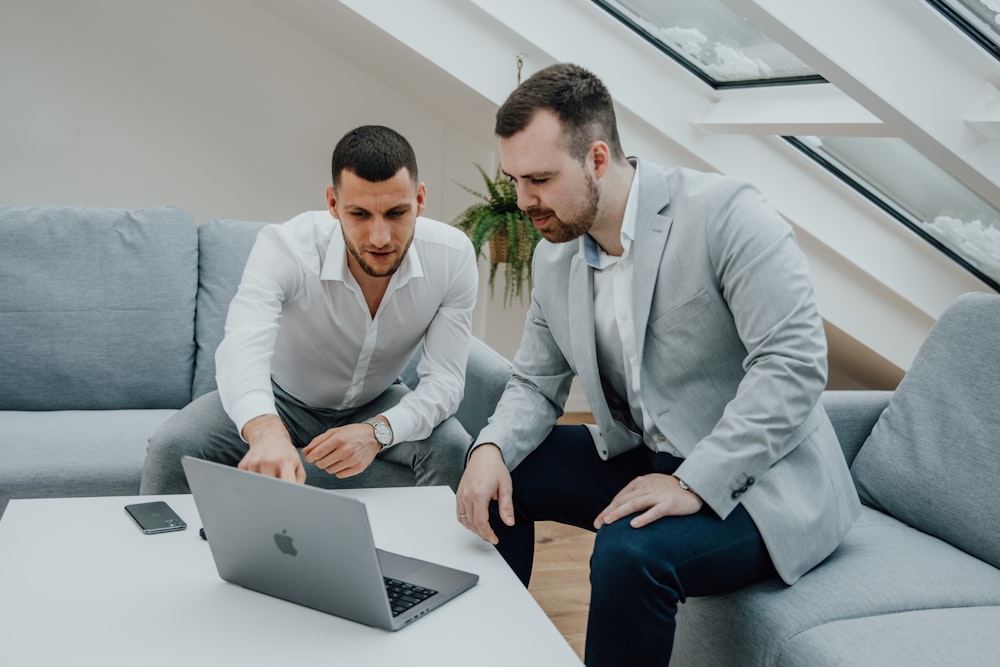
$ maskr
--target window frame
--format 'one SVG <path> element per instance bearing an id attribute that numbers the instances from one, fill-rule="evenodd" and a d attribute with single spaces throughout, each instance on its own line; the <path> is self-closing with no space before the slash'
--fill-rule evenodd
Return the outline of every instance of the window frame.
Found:
<path id="1" fill-rule="evenodd" d="M 878 208 L 905 226 L 947 257 L 996 291 L 1000 292 L 1000 282 L 986 274 L 947 245 L 921 228 L 912 216 L 903 212 L 900 205 L 894 203 L 891 198 L 868 185 L 836 164 L 795 136 L 781 136 L 784 140 L 813 160 Z"/>
<path id="2" fill-rule="evenodd" d="M 711 76 L 684 56 L 645 29 L 623 13 L 603 0 L 592 0 L 592 2 L 623 24 L 705 83 L 715 89 L 757 88 L 762 87 L 822 83 L 828 83 L 826 79 L 819 74 L 811 75 L 787 76 L 762 79 L 745 79 L 737 81 L 721 81 Z"/>

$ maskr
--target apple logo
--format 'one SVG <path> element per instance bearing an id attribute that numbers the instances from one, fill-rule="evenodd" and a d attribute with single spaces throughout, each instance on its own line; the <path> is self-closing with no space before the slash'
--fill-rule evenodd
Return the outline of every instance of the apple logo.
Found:
<path id="1" fill-rule="evenodd" d="M 291 556 L 296 556 L 298 552 L 293 543 L 293 538 L 287 534 L 287 530 L 283 530 L 281 534 L 275 533 L 273 537 L 276 544 L 280 551 Z"/>

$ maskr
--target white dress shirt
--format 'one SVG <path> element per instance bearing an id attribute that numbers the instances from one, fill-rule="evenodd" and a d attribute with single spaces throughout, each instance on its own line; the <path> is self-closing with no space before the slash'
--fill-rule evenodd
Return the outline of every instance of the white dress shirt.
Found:
<path id="1" fill-rule="evenodd" d="M 642 432 L 644 442 L 651 450 L 666 452 L 676 456 L 681 455 L 654 425 L 641 398 L 640 385 L 640 362 L 633 315 L 633 265 L 631 248 L 635 233 L 639 179 L 637 171 L 630 188 L 623 219 L 620 240 L 624 250 L 620 257 L 607 254 L 588 234 L 581 239 L 581 251 L 586 262 L 594 272 L 594 305 L 597 360 L 600 373 L 608 384 L 622 397 L 627 400 L 633 420 Z"/>
<path id="2" fill-rule="evenodd" d="M 423 342 L 423 351 L 418 367 L 419 385 L 396 405 L 382 413 L 391 424 L 396 442 L 421 440 L 429 436 L 434 427 L 455 412 L 463 396 L 473 308 L 478 288 L 478 273 L 471 243 L 463 232 L 444 223 L 421 217 L 416 220 L 413 242 L 393 277 L 373 318 L 358 284 L 348 269 L 346 249 L 339 222 L 326 210 L 304 213 L 283 224 L 266 226 L 260 233 L 248 259 L 242 280 L 228 313 L 224 339 L 216 351 L 217 383 L 224 408 L 241 433 L 245 423 L 260 415 L 276 413 L 271 381 L 308 406 L 327 409 L 347 409 L 368 403 L 385 391 L 398 377 Z"/>

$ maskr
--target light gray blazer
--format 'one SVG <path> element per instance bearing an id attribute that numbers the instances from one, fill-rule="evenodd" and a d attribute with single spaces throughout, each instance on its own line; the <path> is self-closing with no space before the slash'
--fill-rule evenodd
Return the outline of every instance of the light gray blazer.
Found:
<path id="1" fill-rule="evenodd" d="M 641 396 L 654 424 L 686 458 L 676 473 L 723 519 L 741 502 L 757 525 L 780 576 L 790 584 L 836 549 L 861 509 L 834 431 L 819 401 L 826 382 L 826 343 L 821 319 L 816 309 L 806 260 L 795 243 L 791 228 L 751 185 L 725 177 L 682 169 L 666 169 L 638 162 L 638 218 L 635 232 L 633 313 L 641 363 Z M 641 436 L 631 431 L 628 405 L 604 391 L 597 363 L 594 329 L 593 270 L 584 263 L 579 243 L 552 244 L 542 240 L 534 256 L 532 301 L 511 380 L 493 417 L 476 441 L 498 444 L 511 471 L 547 436 L 563 409 L 574 373 L 578 376 L 601 435 L 595 444 L 601 457 L 607 459 L 642 444 Z"/>

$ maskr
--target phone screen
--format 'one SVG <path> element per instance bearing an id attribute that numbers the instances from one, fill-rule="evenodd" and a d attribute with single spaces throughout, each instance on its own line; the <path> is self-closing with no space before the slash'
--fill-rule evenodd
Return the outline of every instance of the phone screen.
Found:
<path id="1" fill-rule="evenodd" d="M 149 502 L 128 505 L 124 508 L 143 532 L 149 534 L 183 530 L 187 527 L 185 522 L 163 501 L 153 501 Z"/>

